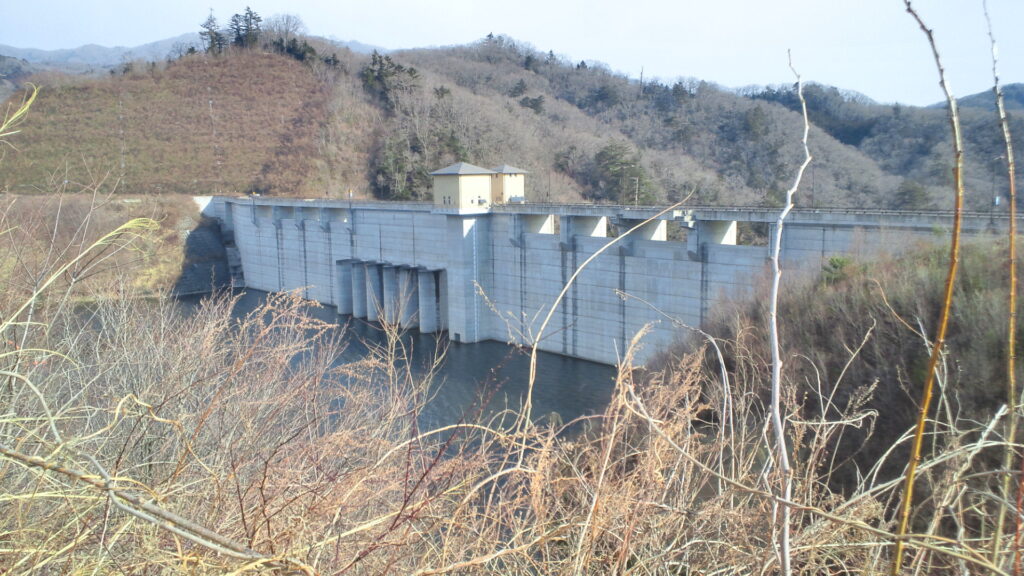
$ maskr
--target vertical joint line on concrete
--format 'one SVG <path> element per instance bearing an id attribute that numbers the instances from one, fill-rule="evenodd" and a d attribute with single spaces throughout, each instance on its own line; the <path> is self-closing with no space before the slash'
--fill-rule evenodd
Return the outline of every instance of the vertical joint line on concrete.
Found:
<path id="1" fill-rule="evenodd" d="M 356 258 L 356 213 L 352 210 L 350 202 L 349 211 L 349 224 L 348 228 L 350 253 L 349 254 L 352 259 Z"/>
<path id="2" fill-rule="evenodd" d="M 440 280 L 441 274 L 440 270 L 430 271 L 433 278 L 434 290 L 436 324 L 439 333 L 442 329 L 441 318 L 442 311 L 441 310 L 441 284 Z"/>
<path id="3" fill-rule="evenodd" d="M 277 263 L 278 291 L 284 291 L 284 269 L 283 246 L 283 235 L 282 226 L 279 225 L 279 221 L 275 220 L 275 234 Z"/>
<path id="4" fill-rule="evenodd" d="M 477 292 L 480 288 L 478 253 L 478 237 L 479 221 L 474 221 L 472 236 L 473 280 L 472 294 L 473 310 L 473 341 L 480 340 L 479 329 L 479 296 Z"/>
<path id="5" fill-rule="evenodd" d="M 578 313 L 578 282 L 574 282 L 571 288 L 572 308 L 572 312 L 571 317 L 573 318 L 572 327 L 572 355 L 577 356 L 577 347 L 578 337 L 577 322 L 579 318 Z M 572 273 L 575 273 L 578 264 L 575 237 L 574 235 L 570 241 L 571 257 L 571 267 Z"/>
<path id="6" fill-rule="evenodd" d="M 335 275 L 337 274 L 336 265 L 333 255 L 333 245 L 330 225 L 325 228 L 321 228 L 326 237 L 327 249 L 327 265 L 329 285 L 329 293 L 331 298 L 340 298 L 338 294 L 335 290 Z M 336 307 L 340 305 L 340 301 L 334 303 Z"/>
<path id="7" fill-rule="evenodd" d="M 625 357 L 627 348 L 626 337 L 626 300 L 625 296 L 626 290 L 626 268 L 625 264 L 626 254 L 624 247 L 620 246 L 618 251 L 619 257 L 618 286 L 619 292 L 618 299 L 618 303 L 620 323 L 620 334 L 619 355 L 620 359 Z"/>
<path id="8" fill-rule="evenodd" d="M 568 332 L 569 318 L 569 309 L 565 302 L 561 302 L 561 315 L 562 323 L 561 330 L 562 354 L 569 354 Z M 560 262 L 561 284 L 564 288 L 568 280 L 567 265 L 567 252 L 563 244 L 560 244 Z M 556 300 L 551 306 L 558 306 L 559 304 Z"/>
<path id="9" fill-rule="evenodd" d="M 707 270 L 708 266 L 708 247 L 706 242 L 700 242 L 699 247 L 700 269 L 700 294 L 699 317 L 699 327 L 703 329 L 705 326 L 706 313 L 708 304 L 707 301 L 709 290 L 709 282 Z"/>
<path id="10" fill-rule="evenodd" d="M 297 226 L 301 232 L 302 254 L 303 280 L 303 293 L 305 299 L 309 299 L 308 263 L 308 250 L 305 226 L 303 221 L 303 225 Z"/>
<path id="11" fill-rule="evenodd" d="M 520 306 L 519 304 L 520 333 L 521 337 L 526 336 L 526 309 L 525 305 L 526 299 L 526 272 L 527 272 L 525 239 L 520 231 L 521 243 L 518 250 L 520 271 L 519 280 L 520 287 L 519 294 Z M 520 216 L 516 220 L 521 230 Z"/>
<path id="12" fill-rule="evenodd" d="M 826 261 L 826 242 L 827 228 L 823 227 L 822 228 L 821 246 L 820 255 L 819 269 L 823 269 L 825 265 Z"/>

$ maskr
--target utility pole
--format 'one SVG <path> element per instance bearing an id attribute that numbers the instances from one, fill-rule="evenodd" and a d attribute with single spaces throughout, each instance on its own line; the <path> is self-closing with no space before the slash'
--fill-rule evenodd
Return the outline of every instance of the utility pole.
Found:
<path id="1" fill-rule="evenodd" d="M 634 206 L 638 206 L 638 198 L 639 178 L 637 177 L 633 177 L 632 178 L 635 182 Z"/>

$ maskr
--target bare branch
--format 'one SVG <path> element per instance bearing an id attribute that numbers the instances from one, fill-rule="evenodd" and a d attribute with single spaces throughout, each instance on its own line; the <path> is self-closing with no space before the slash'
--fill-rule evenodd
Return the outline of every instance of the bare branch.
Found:
<path id="1" fill-rule="evenodd" d="M 949 118 L 953 135 L 953 153 L 954 157 L 953 184 L 955 198 L 953 227 L 951 237 L 950 258 L 945 287 L 943 304 L 929 361 L 918 417 L 911 457 L 908 465 L 902 500 L 899 512 L 899 523 L 895 537 L 891 571 L 891 576 L 898 576 L 902 568 L 906 534 L 909 524 L 915 476 L 920 461 L 924 435 L 938 364 L 943 351 L 952 303 L 952 299 L 959 263 L 963 193 L 961 174 L 963 163 L 963 150 L 957 102 L 950 89 L 932 31 L 925 24 L 909 0 L 904 0 L 906 9 L 926 36 L 932 51 L 940 80 L 949 108 Z"/>
<path id="2" fill-rule="evenodd" d="M 808 146 L 809 122 L 801 78 L 793 66 L 790 54 L 790 68 L 796 77 L 797 83 L 797 94 L 800 100 L 803 120 L 802 142 L 804 153 L 804 159 L 797 172 L 793 184 L 786 192 L 784 207 L 778 215 L 772 240 L 771 260 L 772 266 L 772 279 L 769 309 L 772 366 L 771 387 L 771 419 L 775 440 L 775 456 L 779 466 L 782 498 L 787 501 L 792 499 L 792 472 L 789 458 L 781 406 L 782 366 L 778 329 L 778 304 L 780 284 L 782 273 L 780 264 L 781 244 L 785 219 L 794 206 L 793 198 L 800 185 L 804 172 L 812 160 Z M 778 539 L 780 564 L 783 574 L 787 576 L 791 575 L 790 512 L 789 506 L 782 504 Z"/>

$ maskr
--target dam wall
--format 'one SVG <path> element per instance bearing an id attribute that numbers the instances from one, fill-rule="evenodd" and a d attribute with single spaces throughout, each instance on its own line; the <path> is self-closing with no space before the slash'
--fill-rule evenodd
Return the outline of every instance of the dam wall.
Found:
<path id="1" fill-rule="evenodd" d="M 440 208 L 434 204 L 214 197 L 206 205 L 203 212 L 220 220 L 225 236 L 236 249 L 245 286 L 270 292 L 297 291 L 305 298 L 337 307 L 339 313 L 432 333 L 446 331 L 451 340 L 461 342 L 493 340 L 538 347 L 542 350 L 609 364 L 620 360 L 636 334 L 647 329 L 633 361 L 643 364 L 659 350 L 702 325 L 716 306 L 729 299 L 748 298 L 768 281 L 770 245 L 741 245 L 741 226 L 762 226 L 773 239 L 776 211 L 753 208 L 689 208 L 664 211 L 659 208 L 621 206 L 518 204 L 496 205 L 484 209 Z M 783 282 L 787 286 L 817 278 L 834 255 L 865 261 L 921 243 L 945 240 L 952 221 L 950 214 L 867 211 L 796 210 L 787 218 L 782 239 Z M 983 233 L 1007 225 L 984 215 L 972 215 L 963 221 L 967 233 Z M 591 259 L 555 306 L 559 294 L 586 260 Z"/>

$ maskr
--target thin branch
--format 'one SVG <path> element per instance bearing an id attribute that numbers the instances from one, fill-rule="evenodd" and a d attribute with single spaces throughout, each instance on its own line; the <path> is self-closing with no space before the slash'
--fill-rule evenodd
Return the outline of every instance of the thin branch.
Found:
<path id="1" fill-rule="evenodd" d="M 164 509 L 144 501 L 129 493 L 116 487 L 104 469 L 92 457 L 87 457 L 99 471 L 100 477 L 37 457 L 22 453 L 0 444 L 0 455 L 29 467 L 37 468 L 62 475 L 105 492 L 116 507 L 124 512 L 221 554 L 244 560 L 255 560 L 265 565 L 274 565 L 285 568 L 296 568 L 306 573 L 313 573 L 312 569 L 302 563 L 295 560 L 269 556 L 251 550 L 242 545 Z"/>
<path id="2" fill-rule="evenodd" d="M 906 9 L 926 36 L 932 51 L 940 80 L 949 108 L 949 116 L 953 137 L 953 152 L 954 156 L 953 181 L 955 199 L 953 228 L 951 237 L 950 260 L 945 286 L 944 299 L 929 361 L 911 455 L 907 471 L 905 485 L 899 513 L 899 522 L 895 538 L 891 570 L 891 576 L 898 576 L 902 567 L 906 536 L 911 511 L 915 476 L 920 461 L 924 434 L 936 376 L 936 371 L 945 341 L 959 261 L 963 191 L 961 176 L 963 161 L 963 150 L 957 102 L 949 86 L 933 34 L 912 6 L 910 0 L 904 0 Z"/>
<path id="3" fill-rule="evenodd" d="M 782 273 L 780 265 L 781 244 L 784 221 L 794 205 L 793 198 L 800 185 L 804 172 L 812 160 L 808 146 L 809 122 L 800 74 L 794 69 L 790 54 L 789 65 L 797 80 L 797 94 L 800 100 L 803 119 L 802 143 L 804 152 L 804 159 L 798 170 L 793 184 L 786 193 L 785 204 L 777 219 L 772 242 L 771 262 L 773 271 L 771 288 L 769 313 L 772 363 L 771 406 L 771 419 L 775 440 L 775 450 L 781 476 L 782 490 L 782 499 L 789 501 L 792 496 L 792 472 L 789 459 L 783 419 L 781 413 L 781 375 L 782 365 L 778 329 L 778 303 L 780 283 Z M 781 525 L 779 531 L 779 554 L 782 573 L 787 576 L 792 573 L 791 562 L 790 508 L 782 503 L 781 508 Z"/>
<path id="4" fill-rule="evenodd" d="M 1001 496 L 992 543 L 992 561 L 998 564 L 1004 528 L 1006 509 L 1011 497 L 1011 475 L 1015 454 L 1013 445 L 1015 441 L 1018 417 L 1018 408 L 1015 367 L 1016 337 L 1016 307 L 1017 285 L 1016 254 L 1016 212 L 1015 163 L 1010 129 L 1004 103 L 1004 96 L 998 73 L 998 49 L 986 0 L 982 2 L 991 46 L 993 85 L 997 114 L 1005 145 L 1009 186 L 1008 277 L 1008 283 L 1007 364 L 1007 402 L 1010 407 L 1005 436 L 1007 444 L 1004 454 Z M 1020 575 L 1020 539 L 1022 530 L 1020 513 L 1021 505 L 1018 499 L 1016 521 L 1014 573 Z"/>
<path id="5" fill-rule="evenodd" d="M 538 331 L 536 340 L 531 348 L 527 392 L 523 405 L 519 423 L 520 428 L 529 425 L 532 406 L 532 400 L 533 390 L 536 379 L 538 344 L 542 337 L 556 310 L 577 278 L 588 265 L 601 254 L 642 227 L 677 208 L 689 200 L 693 193 L 692 191 L 687 197 L 661 211 L 650 218 L 634 226 L 619 236 L 608 242 L 581 263 L 567 281 L 553 302 Z"/>

